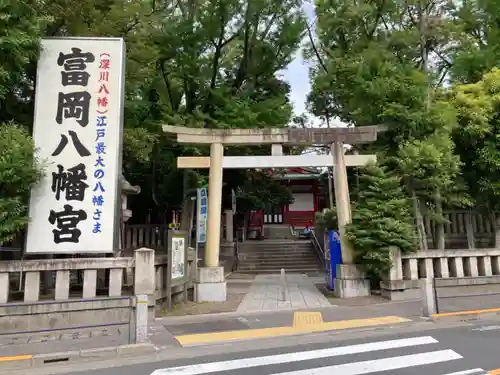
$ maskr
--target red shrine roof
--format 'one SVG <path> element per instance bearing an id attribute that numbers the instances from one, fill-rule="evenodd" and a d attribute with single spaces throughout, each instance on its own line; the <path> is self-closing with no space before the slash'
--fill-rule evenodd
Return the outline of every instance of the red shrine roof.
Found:
<path id="1" fill-rule="evenodd" d="M 271 175 L 276 175 L 272 176 L 279 180 L 307 180 L 309 179 L 314 180 L 318 179 L 321 173 L 318 169 L 309 167 L 295 167 L 297 168 L 292 168 L 285 170 L 274 171 L 270 169 L 268 172 Z"/>

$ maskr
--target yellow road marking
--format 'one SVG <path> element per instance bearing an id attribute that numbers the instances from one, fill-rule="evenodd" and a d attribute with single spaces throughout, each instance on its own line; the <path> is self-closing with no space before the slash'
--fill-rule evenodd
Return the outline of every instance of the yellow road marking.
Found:
<path id="1" fill-rule="evenodd" d="M 294 314 L 293 327 L 296 328 L 306 326 L 314 325 L 323 324 L 322 312 L 295 312 Z"/>
<path id="2" fill-rule="evenodd" d="M 15 361 L 19 360 L 23 360 L 32 359 L 33 356 L 31 355 L 20 355 L 18 356 L 12 356 L 4 357 L 0 357 L 0 362 Z"/>
<path id="3" fill-rule="evenodd" d="M 181 335 L 175 337 L 181 345 L 190 345 L 206 343 L 211 343 L 224 341 L 256 339 L 308 333 L 355 328 L 383 325 L 402 323 L 412 321 L 409 319 L 396 316 L 387 316 L 383 317 L 325 322 L 295 326 L 287 326 L 257 329 L 242 330 L 195 334 Z"/>
<path id="4" fill-rule="evenodd" d="M 474 310 L 470 310 L 454 312 L 436 314 L 432 314 L 433 319 L 434 318 L 445 317 L 456 316 L 474 314 L 489 313 L 500 312 L 500 308 L 489 308 L 491 309 Z"/>
<path id="5" fill-rule="evenodd" d="M 500 375 L 500 368 L 495 369 L 491 370 L 487 373 L 490 375 Z"/>

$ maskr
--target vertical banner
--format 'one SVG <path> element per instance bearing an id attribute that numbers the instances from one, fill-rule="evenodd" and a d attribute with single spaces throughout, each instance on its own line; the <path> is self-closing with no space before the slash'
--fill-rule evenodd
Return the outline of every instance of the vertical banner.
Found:
<path id="1" fill-rule="evenodd" d="M 196 230 L 197 238 L 197 243 L 206 243 L 207 216 L 208 218 L 208 189 L 202 188 L 197 190 L 197 226 Z"/>
<path id="2" fill-rule="evenodd" d="M 123 129 L 124 71 L 124 43 L 122 38 L 52 38 L 42 40 L 37 72 L 34 127 L 34 139 L 41 161 L 46 163 L 46 176 L 32 190 L 30 202 L 30 222 L 28 229 L 26 253 L 108 253 L 117 248 L 117 235 L 119 228 L 118 205 L 120 201 L 119 180 L 121 169 L 122 133 Z"/>

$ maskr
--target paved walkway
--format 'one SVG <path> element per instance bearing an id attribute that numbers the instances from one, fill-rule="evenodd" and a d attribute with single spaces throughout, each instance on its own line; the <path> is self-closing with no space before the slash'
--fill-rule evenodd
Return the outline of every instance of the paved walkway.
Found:
<path id="1" fill-rule="evenodd" d="M 314 280 L 306 275 L 300 274 L 286 274 L 285 297 L 283 301 L 281 289 L 282 289 L 280 275 L 272 275 L 257 275 L 252 283 L 250 289 L 236 310 L 239 313 L 287 309 L 292 308 L 312 308 L 327 307 L 331 305 L 327 298 L 318 290 L 314 284 Z"/>

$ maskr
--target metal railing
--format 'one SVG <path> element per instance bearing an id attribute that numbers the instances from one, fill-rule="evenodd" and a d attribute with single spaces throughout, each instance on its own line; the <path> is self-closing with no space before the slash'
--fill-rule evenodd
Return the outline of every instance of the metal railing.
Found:
<path id="1" fill-rule="evenodd" d="M 324 250 L 321 246 L 317 238 L 314 230 L 312 230 L 311 233 L 311 241 L 316 251 L 316 253 L 318 257 L 322 264 L 323 268 L 324 269 L 326 265 L 326 255 Z"/>

